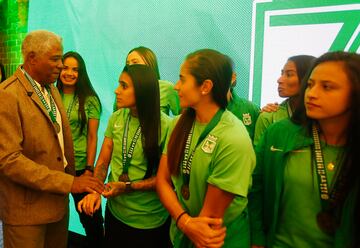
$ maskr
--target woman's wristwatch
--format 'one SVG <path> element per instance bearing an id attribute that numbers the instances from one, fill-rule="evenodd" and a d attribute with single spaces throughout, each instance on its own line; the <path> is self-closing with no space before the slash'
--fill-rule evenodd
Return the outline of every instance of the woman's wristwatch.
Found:
<path id="1" fill-rule="evenodd" d="M 132 192 L 133 190 L 132 185 L 131 187 L 132 183 L 131 181 L 126 181 L 125 184 L 125 192 L 128 193 Z"/>
<path id="2" fill-rule="evenodd" d="M 94 171 L 94 167 L 91 165 L 86 165 L 85 168 L 85 170 L 92 172 Z"/>

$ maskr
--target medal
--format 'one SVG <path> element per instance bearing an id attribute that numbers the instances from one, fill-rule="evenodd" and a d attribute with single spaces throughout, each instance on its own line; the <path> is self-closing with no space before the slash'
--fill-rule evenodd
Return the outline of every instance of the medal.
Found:
<path id="1" fill-rule="evenodd" d="M 327 165 L 327 169 L 330 171 L 334 171 L 335 167 L 334 163 L 331 162 Z"/>
<path id="2" fill-rule="evenodd" d="M 190 193 L 189 189 L 189 185 L 183 184 L 181 188 L 181 193 L 184 199 L 187 200 L 189 199 Z"/>
<path id="3" fill-rule="evenodd" d="M 61 129 L 59 123 L 55 122 L 53 123 L 55 128 L 56 133 L 59 133 Z"/>
<path id="4" fill-rule="evenodd" d="M 331 213 L 323 211 L 317 214 L 317 223 L 320 229 L 324 232 L 330 235 L 334 235 L 336 230 L 336 222 L 334 217 Z"/>
<path id="5" fill-rule="evenodd" d="M 129 182 L 130 180 L 128 174 L 129 173 L 122 173 L 119 177 L 119 181 L 124 182 Z"/>

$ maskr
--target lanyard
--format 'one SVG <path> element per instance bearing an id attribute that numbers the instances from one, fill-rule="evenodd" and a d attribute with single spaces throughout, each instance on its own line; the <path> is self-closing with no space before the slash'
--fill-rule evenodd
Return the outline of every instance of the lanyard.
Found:
<path id="1" fill-rule="evenodd" d="M 139 125 L 133 137 L 128 151 L 127 152 L 127 148 L 128 130 L 131 116 L 129 112 L 126 122 L 123 135 L 122 151 L 122 155 L 123 171 L 119 178 L 119 181 L 127 181 L 129 180 L 128 175 L 128 171 L 135 147 L 137 141 L 141 134 L 141 126 Z"/>
<path id="2" fill-rule="evenodd" d="M 182 163 L 182 168 L 184 184 L 188 187 L 190 179 L 190 175 L 192 160 L 196 149 L 199 145 L 211 131 L 219 122 L 224 111 L 223 109 L 219 109 L 215 115 L 207 125 L 203 131 L 200 135 L 200 136 L 195 147 L 190 154 L 190 150 L 191 144 L 194 128 L 194 123 L 189 133 L 187 139 L 184 151 L 184 157 Z"/>
<path id="3" fill-rule="evenodd" d="M 68 107 L 66 113 L 67 111 L 67 115 L 69 121 L 70 119 L 70 115 L 73 107 L 75 103 L 75 95 L 74 95 Z"/>
<path id="4" fill-rule="evenodd" d="M 314 124 L 312 127 L 312 133 L 314 142 L 313 151 L 315 158 L 316 170 L 320 195 L 321 204 L 323 210 L 327 210 L 326 209 L 329 203 L 329 201 L 334 201 L 335 198 L 338 197 L 338 187 L 343 179 L 342 176 L 338 176 L 338 177 L 333 185 L 331 192 L 330 192 L 325 168 L 324 161 L 323 153 L 321 148 L 319 136 L 317 127 Z"/>
<path id="5" fill-rule="evenodd" d="M 321 230 L 328 234 L 333 235 L 335 232 L 338 225 L 337 221 L 334 215 L 334 210 L 330 205 L 336 200 L 334 199 L 339 198 L 339 187 L 344 179 L 341 175 L 335 182 L 332 190 L 329 192 L 328 182 L 325 169 L 324 162 L 323 154 L 321 148 L 319 136 L 317 127 L 313 124 L 312 128 L 312 132 L 314 143 L 313 150 L 315 157 L 316 170 L 317 174 L 320 196 L 321 205 L 322 209 L 317 215 L 317 223 Z"/>
<path id="6" fill-rule="evenodd" d="M 59 133 L 60 131 L 60 125 L 57 123 L 56 118 L 57 114 L 56 107 L 55 103 L 48 87 L 44 86 L 47 91 L 49 96 L 50 102 L 50 107 L 44 97 L 43 93 L 41 92 L 39 88 L 34 81 L 26 71 L 24 71 L 24 73 L 28 80 L 29 80 L 35 91 L 35 92 L 40 99 L 43 105 L 46 109 L 47 110 L 51 120 L 55 126 L 56 132 Z"/>
<path id="7" fill-rule="evenodd" d="M 316 170 L 320 195 L 321 204 L 323 210 L 327 207 L 330 196 L 328 186 L 327 177 L 324 164 L 324 160 L 322 151 L 317 127 L 316 128 L 315 123 L 312 127 L 312 133 L 314 142 L 313 151 L 315 158 Z"/>

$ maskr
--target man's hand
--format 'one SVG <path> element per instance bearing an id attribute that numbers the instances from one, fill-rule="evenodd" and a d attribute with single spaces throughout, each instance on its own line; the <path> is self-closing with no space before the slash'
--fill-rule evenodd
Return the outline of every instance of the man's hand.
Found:
<path id="1" fill-rule="evenodd" d="M 94 193 L 96 192 L 100 194 L 103 192 L 104 188 L 104 184 L 97 178 L 89 176 L 82 174 L 84 175 L 82 175 L 78 177 L 74 177 L 74 179 L 71 190 L 71 193 L 81 193 L 85 192 Z"/>
<path id="2" fill-rule="evenodd" d="M 84 170 L 86 171 L 82 174 L 88 176 L 93 176 L 93 172 L 92 172 L 88 170 Z"/>

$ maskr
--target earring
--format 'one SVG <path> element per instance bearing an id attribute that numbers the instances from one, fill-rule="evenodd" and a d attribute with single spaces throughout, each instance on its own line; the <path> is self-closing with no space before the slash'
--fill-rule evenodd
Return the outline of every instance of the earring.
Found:
<path id="1" fill-rule="evenodd" d="M 201 95 L 205 95 L 206 92 L 204 91 L 200 92 L 203 94 Z"/>

